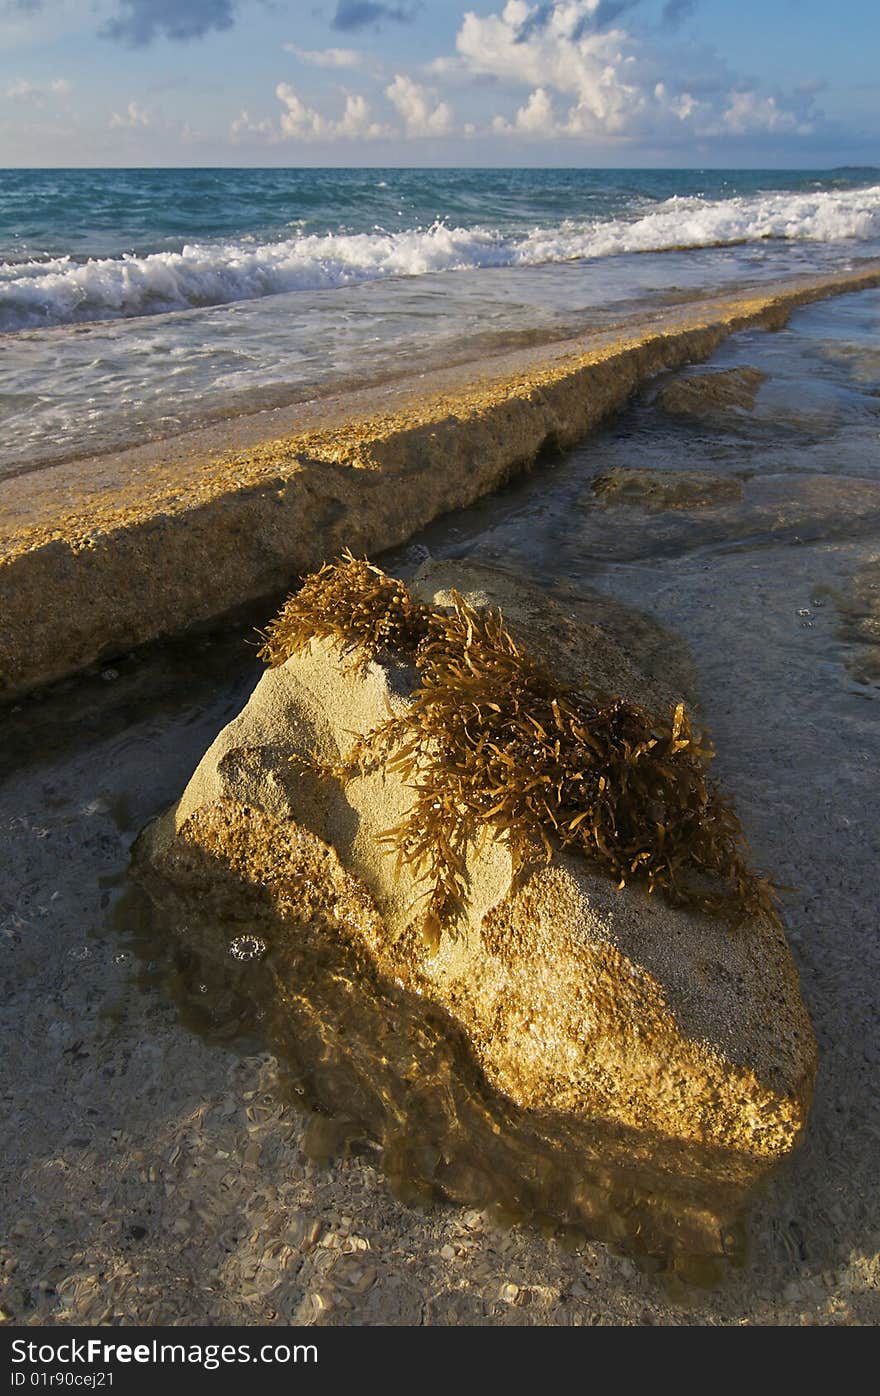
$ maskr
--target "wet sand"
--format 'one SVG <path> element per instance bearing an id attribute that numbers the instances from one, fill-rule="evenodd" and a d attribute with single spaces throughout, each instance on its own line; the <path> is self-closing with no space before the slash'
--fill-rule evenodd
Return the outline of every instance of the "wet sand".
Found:
<path id="1" fill-rule="evenodd" d="M 847 626 L 846 597 L 880 553 L 880 484 L 876 464 L 880 382 L 868 343 L 880 306 L 873 291 L 801 312 L 777 335 L 750 331 L 723 347 L 709 368 L 754 367 L 768 373 L 753 407 L 701 419 L 665 415 L 649 386 L 615 422 L 542 470 L 429 528 L 384 563 L 392 570 L 415 566 L 423 556 L 482 556 L 555 587 L 596 586 L 654 614 L 689 643 L 724 785 L 734 794 L 758 863 L 786 885 L 787 928 L 821 1050 L 817 1095 L 805 1145 L 759 1201 L 749 1224 L 749 1264 L 712 1291 L 699 1288 L 700 1275 L 651 1277 L 600 1244 L 571 1254 L 530 1226 L 506 1230 L 485 1213 L 445 1206 L 426 1213 L 393 1197 L 369 1153 L 327 1161 L 328 1140 L 272 1091 L 276 1065 L 256 1044 L 236 1051 L 193 1033 L 175 1011 L 162 946 L 144 941 L 144 918 L 124 879 L 131 840 L 146 821 L 176 798 L 214 734 L 239 710 L 260 672 L 251 648 L 253 617 L 221 632 L 123 654 L 113 667 L 24 698 L 4 714 L 6 780 L 0 790 L 0 914 L 6 1003 L 0 1042 L 9 1082 L 5 1155 L 1 1167 L 3 1313 L 24 1323 L 112 1323 L 871 1324 L 880 1320 L 880 1226 L 875 1189 L 880 1130 L 876 1088 L 880 1002 L 876 907 L 880 902 L 877 688 L 860 680 L 871 639 Z M 668 477 L 667 507 L 640 503 L 636 486 L 612 498 L 594 483 L 633 469 Z M 684 468 L 699 477 L 683 493 L 674 475 Z M 706 492 L 707 473 L 726 487 Z"/>

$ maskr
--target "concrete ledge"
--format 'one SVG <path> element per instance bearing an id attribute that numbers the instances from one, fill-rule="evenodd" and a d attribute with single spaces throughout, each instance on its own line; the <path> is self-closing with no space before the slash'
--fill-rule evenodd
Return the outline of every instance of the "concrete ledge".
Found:
<path id="1" fill-rule="evenodd" d="M 602 335 L 500 357 L 482 365 L 475 382 L 473 367 L 376 395 L 299 413 L 309 429 L 249 440 L 272 423 L 228 424 L 225 450 L 201 434 L 91 462 L 78 462 L 20 476 L 0 487 L 0 696 L 9 697 L 90 664 L 105 654 L 132 647 L 295 584 L 297 577 L 346 547 L 368 553 L 401 543 L 435 517 L 471 503 L 529 465 L 544 446 L 569 447 L 627 400 L 640 383 L 659 372 L 706 358 L 730 333 L 751 326 L 781 327 L 793 308 L 824 297 L 880 285 L 880 263 L 870 263 L 853 272 L 799 280 L 697 302 Z M 369 414 L 377 399 L 385 410 Z"/>

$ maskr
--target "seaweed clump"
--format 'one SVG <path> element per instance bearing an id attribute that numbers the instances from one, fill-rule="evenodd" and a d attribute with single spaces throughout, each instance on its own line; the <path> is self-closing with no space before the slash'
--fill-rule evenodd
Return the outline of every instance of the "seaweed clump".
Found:
<path id="1" fill-rule="evenodd" d="M 497 609 L 476 610 L 455 592 L 451 609 L 427 606 L 374 565 L 346 554 L 309 577 L 267 629 L 260 656 L 274 666 L 307 647 L 313 637 L 328 638 L 371 659 L 383 654 L 416 667 L 418 680 L 409 709 L 356 740 L 339 779 L 386 765 L 414 789 L 414 800 L 406 819 L 384 838 L 428 883 L 424 936 L 433 943 L 464 903 L 466 888 L 465 850 L 488 832 L 507 840 L 518 870 L 559 848 L 577 851 L 591 867 L 612 877 L 621 888 L 632 880 L 676 906 L 721 916 L 734 926 L 755 915 L 780 923 L 773 886 L 749 866 L 744 836 L 733 808 L 708 773 L 714 751 L 680 702 L 666 717 L 614 696 L 580 691 L 561 684 L 513 639 Z"/>

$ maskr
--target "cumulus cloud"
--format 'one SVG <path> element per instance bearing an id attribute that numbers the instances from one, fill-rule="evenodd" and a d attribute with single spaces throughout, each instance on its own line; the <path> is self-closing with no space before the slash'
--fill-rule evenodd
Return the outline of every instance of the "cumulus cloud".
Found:
<path id="1" fill-rule="evenodd" d="M 291 86 L 285 83 L 279 83 L 275 93 L 285 108 L 280 119 L 281 132 L 284 137 L 296 139 L 374 139 L 384 134 L 382 126 L 372 120 L 369 105 L 362 95 L 347 94 L 343 114 L 338 120 L 328 119 L 317 111 L 305 105 Z"/>
<path id="2" fill-rule="evenodd" d="M 691 12 L 690 0 L 666 0 L 661 23 L 634 34 L 629 21 L 645 0 L 506 0 L 502 7 L 488 14 L 465 13 L 458 29 L 455 55 L 441 55 L 420 68 L 442 91 L 399 71 L 383 91 L 397 118 L 393 129 L 374 116 L 364 96 L 348 93 L 341 115 L 326 115 L 288 83 L 279 83 L 275 93 L 283 108 L 276 119 L 241 113 L 232 126 L 233 140 L 298 141 L 370 140 L 389 136 L 418 139 L 487 133 L 536 141 L 566 139 L 604 145 L 639 141 L 662 145 L 804 134 L 811 129 L 812 89 L 788 93 L 761 91 L 732 72 L 714 50 L 670 38 L 671 30 Z M 490 84 L 508 106 L 476 124 L 471 119 L 460 127 L 442 90 L 450 84 L 484 92 Z M 365 69 L 372 59 L 351 48 L 303 49 L 290 43 L 285 47 L 302 62 L 331 71 Z M 371 3 L 336 7 L 347 25 L 380 17 Z"/>
<path id="3" fill-rule="evenodd" d="M 413 17 L 413 11 L 400 6 L 378 3 L 378 0 L 338 0 L 337 7 L 331 23 L 334 28 L 341 31 L 351 31 L 379 24 L 385 21 L 409 22 Z"/>
<path id="4" fill-rule="evenodd" d="M 247 109 L 243 109 L 232 122 L 230 128 L 230 137 L 235 144 L 244 143 L 262 142 L 271 143 L 279 139 L 278 127 L 268 118 L 253 118 Z"/>
<path id="5" fill-rule="evenodd" d="M 5 97 L 11 101 L 36 105 L 44 105 L 47 99 L 64 97 L 72 91 L 72 85 L 67 79 L 57 79 L 42 83 L 34 83 L 20 78 L 8 84 L 5 90 Z"/>
<path id="6" fill-rule="evenodd" d="M 330 118 L 307 104 L 291 85 L 281 81 L 276 88 L 276 95 L 283 108 L 277 123 L 269 119 L 252 119 L 247 111 L 242 111 L 232 124 L 230 130 L 231 138 L 237 143 L 258 141 L 274 144 L 284 141 L 311 142 L 331 142 L 339 140 L 360 141 L 378 139 L 388 134 L 387 128 L 373 119 L 369 104 L 363 95 L 347 93 L 341 117 Z"/>
<path id="7" fill-rule="evenodd" d="M 551 98 L 544 88 L 537 88 L 530 95 L 526 104 L 517 111 L 515 118 L 512 123 L 501 115 L 494 117 L 492 125 L 494 131 L 499 134 L 508 134 L 517 131 L 530 135 L 544 137 L 559 134 L 559 127 Z"/>
<path id="8" fill-rule="evenodd" d="M 616 135 L 625 131 L 645 104 L 645 95 L 636 70 L 637 63 L 625 32 L 596 27 L 597 0 L 567 0 L 552 5 L 530 6 L 523 0 L 509 0 L 501 13 L 482 17 L 467 12 L 457 37 L 457 50 L 472 73 L 488 75 L 546 93 L 548 88 L 574 99 L 563 126 L 585 132 L 592 128 L 596 134 Z M 519 113 L 511 129 L 521 129 Z"/>
<path id="9" fill-rule="evenodd" d="M 761 131 L 772 132 L 807 132 L 809 126 L 801 122 L 794 112 L 781 109 L 774 96 L 763 97 L 752 91 L 745 90 L 730 93 L 730 103 L 721 115 L 723 128 L 737 136 Z"/>
<path id="10" fill-rule="evenodd" d="M 497 115 L 491 124 L 494 132 L 544 138 L 561 136 L 598 141 L 658 140 L 666 142 L 719 135 L 740 136 L 767 133 L 806 133 L 810 94 L 764 94 L 734 76 L 711 50 L 677 49 L 657 39 L 641 40 L 619 22 L 640 0 L 554 0 L 550 3 L 529 4 L 527 0 L 508 0 L 499 14 L 465 14 L 456 41 L 459 61 L 471 75 L 495 80 L 510 89 L 525 88 L 529 95 L 512 117 Z M 670 0 L 664 12 L 668 26 L 685 17 L 687 5 Z"/>
<path id="11" fill-rule="evenodd" d="M 447 103 L 436 101 L 436 95 L 432 90 L 418 84 L 406 75 L 397 74 L 385 91 L 385 95 L 399 113 L 404 122 L 405 134 L 409 137 L 442 136 L 450 133 L 453 123 L 453 114 Z"/>
<path id="12" fill-rule="evenodd" d="M 123 114 L 113 112 L 110 121 L 110 127 L 114 129 L 124 128 L 137 129 L 147 128 L 153 124 L 152 114 L 134 101 L 130 101 Z"/>
<path id="13" fill-rule="evenodd" d="M 383 93 L 400 119 L 400 124 L 391 125 L 375 116 L 368 101 L 362 94 L 346 93 L 341 115 L 329 115 L 313 106 L 295 87 L 285 81 L 277 84 L 275 94 L 282 107 L 279 118 L 255 117 L 247 110 L 242 110 L 231 124 L 230 135 L 235 143 L 253 143 L 276 144 L 286 141 L 304 142 L 369 141 L 394 137 L 418 138 L 447 136 L 452 132 L 454 123 L 453 112 L 447 103 L 439 100 L 433 88 L 420 85 L 407 75 L 398 73 Z"/>

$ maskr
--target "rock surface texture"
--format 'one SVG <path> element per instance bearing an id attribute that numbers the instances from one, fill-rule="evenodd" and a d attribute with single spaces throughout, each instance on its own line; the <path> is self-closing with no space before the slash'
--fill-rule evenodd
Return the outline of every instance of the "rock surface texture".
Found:
<path id="1" fill-rule="evenodd" d="M 401 544 L 432 520 L 495 490 L 532 464 L 543 449 L 568 448 L 623 406 L 641 384 L 661 372 L 705 359 L 731 334 L 750 326 L 780 327 L 800 304 L 880 283 L 880 266 L 871 262 L 854 271 L 791 280 L 696 301 L 583 337 L 522 351 L 432 374 L 430 391 L 420 376 L 387 390 L 342 396 L 311 409 L 296 404 L 85 462 L 73 461 L 4 482 L 0 499 L 0 695 L 7 698 L 241 606 L 273 595 L 346 546 L 372 553 Z M 731 376 L 713 373 L 708 377 L 714 390 Z"/>
<path id="2" fill-rule="evenodd" d="M 743 496 L 742 484 L 738 479 L 703 470 L 653 470 L 619 467 L 595 478 L 592 485 L 594 494 L 605 504 L 636 505 L 649 510 L 681 510 L 702 509 L 741 501 Z"/>
<path id="3" fill-rule="evenodd" d="M 753 367 L 744 366 L 731 369 L 687 376 L 675 379 L 660 390 L 656 398 L 664 410 L 672 414 L 701 417 L 734 410 L 748 411 L 753 408 L 758 391 L 767 376 L 763 371 Z"/>
<path id="4" fill-rule="evenodd" d="M 416 676 L 404 664 L 343 654 L 330 640 L 318 640 L 263 676 L 248 704 L 209 748 L 177 806 L 145 831 L 136 847 L 135 870 L 187 946 L 191 994 L 260 1032 L 337 1148 L 366 1137 L 383 1148 L 385 1172 L 408 1194 L 469 1200 L 587 1230 L 642 1255 L 738 1253 L 737 1221 L 755 1183 L 795 1148 L 805 1127 L 815 1069 L 815 1044 L 784 933 L 759 919 L 733 930 L 720 920 L 678 908 L 592 871 L 583 857 L 559 851 L 516 876 L 507 844 L 489 835 L 466 850 L 467 899 L 437 945 L 417 933 L 420 879 L 381 839 L 406 816 L 413 790 L 390 768 L 333 780 L 301 765 L 303 756 L 338 769 L 355 739 L 408 707 Z M 564 681 L 621 695 L 662 711 L 690 692 L 690 666 L 681 646 L 656 624 L 605 597 L 555 600 L 494 569 L 468 564 L 426 564 L 409 589 L 434 606 L 449 605 L 453 588 L 475 607 L 499 605 L 511 635 Z"/>

